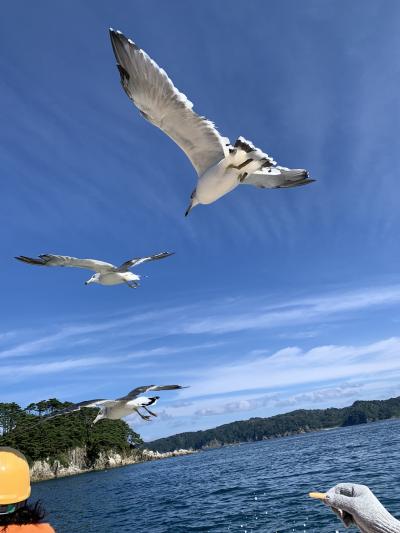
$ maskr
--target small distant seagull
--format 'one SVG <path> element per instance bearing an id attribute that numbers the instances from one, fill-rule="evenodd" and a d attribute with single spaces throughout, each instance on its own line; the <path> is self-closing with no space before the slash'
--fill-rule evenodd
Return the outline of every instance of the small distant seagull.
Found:
<path id="1" fill-rule="evenodd" d="M 160 396 L 148 397 L 139 394 L 154 391 L 175 390 L 185 388 L 179 385 L 147 385 L 138 387 L 129 392 L 126 396 L 113 400 L 103 399 L 89 400 L 74 404 L 68 407 L 45 417 L 46 418 L 51 418 L 81 410 L 83 408 L 99 408 L 100 412 L 93 421 L 93 424 L 104 418 L 115 420 L 123 418 L 135 412 L 144 420 L 149 421 L 151 416 L 156 417 L 157 415 L 148 409 L 148 406 L 155 405 Z M 148 413 L 148 415 L 142 414 L 138 409 L 142 409 Z"/>
<path id="2" fill-rule="evenodd" d="M 165 258 L 174 254 L 169 252 L 163 252 L 150 256 L 131 259 L 118 266 L 106 262 L 93 259 L 81 259 L 73 257 L 49 254 L 43 254 L 38 256 L 38 258 L 32 258 L 24 256 L 15 257 L 20 261 L 30 264 L 44 266 L 76 267 L 95 271 L 95 274 L 84 284 L 97 283 L 103 285 L 116 285 L 125 283 L 131 288 L 137 288 L 139 285 L 140 276 L 129 271 L 130 268 L 135 267 L 146 262 Z"/>
<path id="3" fill-rule="evenodd" d="M 199 204 L 210 204 L 234 189 L 240 184 L 247 184 L 262 188 L 292 188 L 313 182 L 306 170 L 300 169 L 290 169 L 276 165 L 274 159 L 240 136 L 232 146 L 229 139 L 220 135 L 212 122 L 194 112 L 192 103 L 175 87 L 165 71 L 158 66 L 150 57 L 131 40 L 124 36 L 121 32 L 110 29 L 111 40 L 119 71 L 122 86 L 129 97 L 138 108 L 141 115 L 173 139 L 189 158 L 198 175 L 197 187 L 193 190 L 190 203 L 185 214 L 186 216 L 193 207 Z"/>

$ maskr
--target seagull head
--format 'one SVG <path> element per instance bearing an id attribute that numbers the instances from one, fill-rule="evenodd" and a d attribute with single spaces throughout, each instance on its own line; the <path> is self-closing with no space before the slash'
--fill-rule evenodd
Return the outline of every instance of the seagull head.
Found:
<path id="1" fill-rule="evenodd" d="M 141 397 L 141 405 L 144 406 L 142 405 L 146 406 L 155 405 L 160 398 L 159 396 L 153 396 L 151 397 Z"/>
<path id="2" fill-rule="evenodd" d="M 85 285 L 88 285 L 92 283 L 97 283 L 99 282 L 99 278 L 100 274 L 99 273 L 95 273 L 90 279 L 85 282 Z"/>

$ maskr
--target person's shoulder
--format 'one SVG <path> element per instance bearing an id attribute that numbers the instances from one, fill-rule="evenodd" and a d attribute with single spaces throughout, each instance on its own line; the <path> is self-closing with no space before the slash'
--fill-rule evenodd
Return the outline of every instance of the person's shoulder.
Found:
<path id="1" fill-rule="evenodd" d="M 55 533 L 55 531 L 49 524 L 45 523 L 41 523 L 37 524 L 15 525 L 7 526 L 7 533 Z"/>
<path id="2" fill-rule="evenodd" d="M 47 523 L 40 523 L 42 524 L 38 524 L 35 526 L 37 531 L 43 533 L 55 533 L 55 531 L 51 525 Z M 33 533 L 33 529 L 32 532 Z"/>

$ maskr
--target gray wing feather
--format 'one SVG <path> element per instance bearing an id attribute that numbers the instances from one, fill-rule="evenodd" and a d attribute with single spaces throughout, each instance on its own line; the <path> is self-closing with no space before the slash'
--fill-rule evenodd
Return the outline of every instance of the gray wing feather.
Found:
<path id="1" fill-rule="evenodd" d="M 277 166 L 263 169 L 246 177 L 242 183 L 248 185 L 253 185 L 260 188 L 267 188 L 271 189 L 276 188 L 292 188 L 308 184 L 314 182 L 315 180 L 310 178 L 308 172 L 303 169 L 290 169 L 283 167 Z"/>
<path id="2" fill-rule="evenodd" d="M 48 419 L 56 417 L 73 412 L 81 410 L 83 408 L 100 408 L 105 405 L 109 405 L 115 403 L 115 400 L 99 399 L 95 399 L 93 400 L 83 401 L 69 406 L 44 417 L 42 418 L 48 418 Z"/>
<path id="3" fill-rule="evenodd" d="M 160 386 L 154 385 L 147 385 L 145 386 L 141 386 L 136 388 L 131 391 L 125 396 L 117 399 L 120 401 L 122 400 L 126 401 L 134 399 L 141 394 L 152 391 L 174 390 L 186 388 L 184 386 L 176 385 L 164 385 Z"/>
<path id="4" fill-rule="evenodd" d="M 159 128 L 176 142 L 188 157 L 199 175 L 225 157 L 227 147 L 230 143 L 228 139 L 220 135 L 212 122 L 198 115 L 192 110 L 193 104 L 187 99 L 185 95 L 177 90 L 168 76 L 151 58 L 132 41 L 119 32 L 110 29 L 111 40 L 121 78 L 121 83 L 128 96 L 138 108 L 143 117 Z"/>
<path id="5" fill-rule="evenodd" d="M 106 272 L 115 271 L 116 267 L 110 263 L 92 259 L 81 259 L 73 257 L 49 254 L 43 254 L 38 256 L 38 258 L 32 258 L 24 256 L 17 256 L 16 259 L 29 264 L 44 266 L 76 267 L 91 270 L 97 272 Z"/>
<path id="6" fill-rule="evenodd" d="M 120 272 L 124 272 L 128 270 L 134 266 L 137 266 L 145 262 L 162 259 L 170 256 L 174 254 L 173 252 L 162 252 L 157 254 L 150 256 L 138 258 L 134 258 L 125 262 L 118 267 L 117 271 Z"/>

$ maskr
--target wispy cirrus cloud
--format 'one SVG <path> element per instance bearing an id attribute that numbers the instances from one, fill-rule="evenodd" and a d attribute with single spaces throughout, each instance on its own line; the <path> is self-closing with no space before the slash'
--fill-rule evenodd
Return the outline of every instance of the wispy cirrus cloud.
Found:
<path id="1" fill-rule="evenodd" d="M 180 330 L 188 334 L 197 334 L 208 333 L 221 334 L 252 329 L 263 329 L 268 328 L 291 327 L 311 323 L 315 324 L 326 320 L 339 319 L 342 315 L 389 306 L 400 303 L 400 285 L 396 285 L 373 288 L 368 287 L 357 290 L 341 290 L 335 293 L 285 302 L 280 302 L 275 305 L 268 305 L 264 298 L 258 301 L 242 301 L 235 308 L 247 308 L 246 311 L 231 312 L 227 309 L 222 309 L 217 313 L 208 314 L 205 318 L 195 318 L 182 325 Z"/>
<path id="2" fill-rule="evenodd" d="M 95 322 L 86 322 L 84 318 L 59 324 L 38 332 L 24 331 L 0 334 L 0 341 L 7 346 L 0 350 L 0 359 L 29 356 L 85 345 L 91 346 L 91 350 L 112 342 L 118 352 L 118 343 L 133 343 L 148 340 L 181 336 L 202 335 L 223 335 L 248 330 L 276 329 L 280 338 L 303 339 L 316 337 L 319 332 L 316 326 L 331 321 L 340 321 L 350 316 L 389 307 L 400 303 L 400 284 L 386 286 L 373 288 L 367 287 L 354 290 L 341 289 L 317 296 L 309 296 L 299 299 L 283 299 L 270 302 L 267 296 L 248 298 L 229 298 L 212 301 L 200 301 L 194 304 L 167 307 L 151 311 L 145 309 L 132 311 L 126 310 L 115 316 L 100 315 Z M 299 331 L 297 327 L 307 325 L 307 328 Z M 308 329 L 309 323 L 315 327 Z"/>
<path id="3" fill-rule="evenodd" d="M 342 400 L 353 397 L 361 391 L 363 384 L 350 382 L 333 387 L 319 388 L 296 394 L 288 394 L 281 391 L 262 395 L 242 397 L 236 398 L 231 398 L 228 402 L 224 399 L 219 399 L 212 406 L 210 401 L 206 400 L 207 406 L 196 410 L 194 414 L 197 416 L 212 416 L 230 413 L 239 413 L 257 410 L 261 408 L 284 408 L 285 410 L 289 407 L 297 408 L 299 406 L 324 404 L 328 401 Z"/>
<path id="4" fill-rule="evenodd" d="M 129 363 L 132 363 L 135 370 L 157 366 L 156 360 L 161 357 L 182 354 L 190 354 L 194 352 L 203 350 L 222 345 L 222 343 L 203 343 L 201 344 L 178 346 L 162 346 L 151 349 L 130 351 L 126 354 L 101 356 L 97 355 L 93 355 L 86 357 L 79 357 L 59 358 L 55 360 L 49 360 L 45 362 L 15 364 L 2 366 L 2 374 L 3 378 L 12 377 L 14 381 L 20 381 L 29 377 L 37 375 L 43 376 L 59 372 L 73 372 L 85 368 L 96 368 L 99 375 L 112 371 L 113 368 L 120 368 L 123 363 L 126 369 L 130 369 Z"/>
<path id="5" fill-rule="evenodd" d="M 400 285 L 394 284 L 374 288 L 338 289 L 299 298 L 278 297 L 272 302 L 268 295 L 223 298 L 167 307 L 125 309 L 111 315 L 99 313 L 94 321 L 85 317 L 60 321 L 37 332 L 22 328 L 0 339 L 3 381 L 5 385 L 16 384 L 22 387 L 40 379 L 48 389 L 50 380 L 54 391 L 51 395 L 76 400 L 104 395 L 113 397 L 138 384 L 149 382 L 178 382 L 191 387 L 173 395 L 165 395 L 162 408 L 167 414 L 156 422 L 157 428 L 144 429 L 144 436 L 156 435 L 159 430 L 169 434 L 171 420 L 184 430 L 198 426 L 196 420 L 208 420 L 207 424 L 220 423 L 248 414 L 263 415 L 298 406 L 323 405 L 328 401 L 339 403 L 355 394 L 354 386 L 342 384 L 358 382 L 365 391 L 365 383 L 373 376 L 382 380 L 400 373 L 400 338 L 396 336 L 395 323 L 392 332 L 376 341 L 362 342 L 329 342 L 334 331 L 335 341 L 344 327 L 355 323 L 362 317 L 393 316 L 393 310 L 400 301 Z M 236 333 L 246 331 L 250 333 L 239 337 Z M 20 397 L 28 398 L 24 389 Z"/>
<path id="6" fill-rule="evenodd" d="M 269 390 L 296 385 L 327 382 L 337 380 L 366 377 L 372 374 L 377 375 L 395 371 L 400 373 L 400 337 L 393 337 L 365 345 L 358 346 L 334 345 L 319 346 L 306 350 L 296 346 L 283 348 L 269 355 L 265 355 L 240 362 L 215 367 L 207 372 L 188 389 L 182 392 L 181 397 L 188 398 L 194 396 L 216 395 L 249 390 Z"/>
<path id="7" fill-rule="evenodd" d="M 400 338 L 390 338 L 359 346 L 332 345 L 328 346 L 316 346 L 308 351 L 295 347 L 288 347 L 273 353 L 269 356 L 265 354 L 245 363 L 211 367 L 192 384 L 191 388 L 181 391 L 178 398 L 165 406 L 163 411 L 172 419 L 166 424 L 157 420 L 151 428 L 144 426 L 147 439 L 158 437 L 172 432 L 172 427 L 179 431 L 191 431 L 195 420 L 196 429 L 204 429 L 235 420 L 256 416 L 264 417 L 301 408 L 310 409 L 332 407 L 342 407 L 360 399 L 377 399 L 400 395 Z M 176 420 L 173 426 L 171 420 Z"/>

